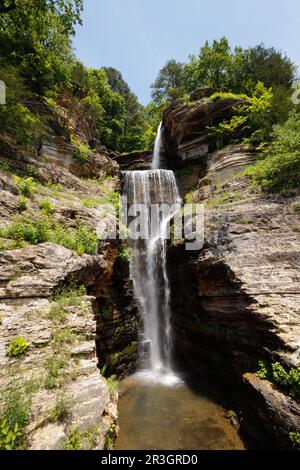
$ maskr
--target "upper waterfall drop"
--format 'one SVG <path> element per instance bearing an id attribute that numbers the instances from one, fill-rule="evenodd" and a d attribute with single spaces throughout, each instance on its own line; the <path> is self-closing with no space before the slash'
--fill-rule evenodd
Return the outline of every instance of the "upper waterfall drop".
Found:
<path id="1" fill-rule="evenodd" d="M 151 166 L 152 170 L 158 169 L 160 168 L 161 158 L 161 152 L 163 144 L 163 126 L 161 121 L 158 127 L 157 133 L 155 141 L 153 155 L 152 164 Z"/>

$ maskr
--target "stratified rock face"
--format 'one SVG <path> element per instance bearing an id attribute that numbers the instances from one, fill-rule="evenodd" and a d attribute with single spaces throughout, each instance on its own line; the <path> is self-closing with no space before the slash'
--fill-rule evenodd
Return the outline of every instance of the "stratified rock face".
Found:
<path id="1" fill-rule="evenodd" d="M 46 243 L 30 245 L 22 240 L 17 247 L 12 240 L 0 238 L 0 412 L 10 393 L 21 392 L 21 397 L 30 407 L 26 432 L 27 446 L 31 449 L 53 449 L 68 448 L 73 433 L 82 448 L 103 449 L 107 435 L 111 442 L 117 432 L 117 396 L 99 370 L 106 364 L 106 378 L 115 373 L 123 376 L 135 367 L 136 359 L 132 351 L 132 344 L 136 335 L 135 318 L 130 308 L 123 312 L 123 306 L 131 304 L 131 286 L 127 275 L 128 265 L 120 267 L 117 261 L 118 241 L 99 241 L 97 253 L 93 255 L 81 255 L 58 244 Z M 0 172 L 0 227 L 9 226 L 17 219 L 22 226 L 27 219 L 33 227 L 35 220 L 48 220 L 52 227 L 59 227 L 63 239 L 66 233 L 75 237 L 80 227 L 86 227 L 87 231 L 95 232 L 98 226 L 115 222 L 115 216 L 107 203 L 116 197 L 119 187 L 119 179 L 108 169 L 118 167 L 108 159 L 109 167 L 101 163 L 99 152 L 94 158 L 93 171 L 97 179 L 80 178 L 72 166 L 73 162 L 62 150 L 57 136 L 55 152 L 43 158 L 38 157 L 36 152 L 28 153 L 13 147 L 11 143 L 2 143 L 1 151 L 5 153 L 5 161 L 9 163 L 9 168 L 25 179 L 30 174 L 34 174 L 31 194 L 27 195 L 25 207 L 20 211 L 19 207 L 21 192 L 12 174 Z M 8 354 L 12 339 L 23 337 L 30 344 L 24 354 L 15 357 Z M 118 314 L 108 329 L 105 324 L 103 310 L 109 302 Z M 111 364 L 110 357 L 117 349 L 126 350 L 126 354 L 118 364 Z M 120 277 L 124 275 L 112 300 L 111 289 L 116 268 Z M 48 209 L 47 214 L 43 210 L 43 203 Z M 81 289 L 84 285 L 87 295 Z"/>
<path id="2" fill-rule="evenodd" d="M 36 384 L 31 399 L 30 421 L 27 430 L 28 448 L 49 450 L 64 448 L 67 444 L 70 430 L 74 428 L 83 435 L 93 432 L 95 436 L 93 447 L 103 448 L 106 434 L 117 419 L 116 394 L 110 395 L 107 384 L 97 368 L 97 360 L 95 352 L 96 321 L 95 298 L 88 296 L 69 297 L 66 290 L 64 301 L 54 300 L 50 297 L 58 286 L 68 285 L 67 278 L 79 279 L 86 284 L 95 282 L 93 276 L 101 277 L 111 268 L 102 255 L 81 257 L 70 251 L 57 245 L 45 244 L 20 250 L 1 252 L 1 290 L 0 311 L 1 318 L 0 333 L 0 385 L 2 401 L 9 389 L 26 388 L 30 382 Z M 8 357 L 8 349 L 12 339 L 21 336 L 30 344 L 25 354 L 15 357 Z M 65 416 L 59 416 L 59 405 L 65 408 Z"/>
<path id="3" fill-rule="evenodd" d="M 152 157 L 152 152 L 146 151 L 141 151 L 139 152 L 135 152 L 124 154 L 119 155 L 114 158 L 114 161 L 117 162 L 122 171 L 146 170 L 151 169 Z"/>
<path id="4" fill-rule="evenodd" d="M 207 126 L 213 126 L 225 119 L 227 120 L 232 117 L 234 108 L 246 103 L 244 100 L 233 98 L 224 98 L 211 101 L 207 98 L 192 101 L 187 104 L 180 104 L 180 102 L 176 102 L 169 107 L 165 112 L 163 121 L 164 127 L 166 157 L 170 168 L 179 168 L 194 161 L 201 165 L 205 170 L 205 167 L 208 155 L 216 148 L 216 143 L 209 138 L 207 134 Z"/>
<path id="5" fill-rule="evenodd" d="M 249 181 L 245 178 L 235 179 L 222 185 L 207 182 L 212 181 L 208 175 L 205 185 L 196 190 L 194 199 L 206 203 L 205 218 L 205 245 L 200 252 L 186 252 L 183 244 L 169 248 L 169 266 L 171 282 L 176 341 L 179 355 L 195 370 L 204 370 L 213 365 L 214 374 L 230 385 L 242 382 L 242 374 L 257 370 L 259 360 L 280 361 L 288 366 L 297 363 L 300 350 L 300 317 L 299 312 L 300 286 L 300 242 L 299 238 L 300 220 L 293 208 L 296 198 L 267 199 L 251 193 L 249 189 Z M 277 426 L 273 413 L 269 418 L 271 425 L 266 427 L 280 443 L 282 426 Z M 295 431 L 290 424 L 294 422 L 291 418 L 285 428 L 285 445 L 289 432 Z M 300 421 L 295 428 L 300 430 Z M 267 410 L 263 416 L 268 416 Z"/>
<path id="6" fill-rule="evenodd" d="M 206 154 L 185 158 L 181 152 L 182 144 L 198 148 L 194 140 L 203 138 L 204 126 L 213 121 L 226 117 L 227 107 L 233 104 L 222 100 L 212 103 L 195 102 L 189 107 L 182 106 L 169 109 L 165 117 L 167 154 L 180 168 L 177 174 L 182 197 L 188 194 L 188 200 L 205 204 L 205 243 L 202 251 L 186 252 L 183 244 L 173 243 L 169 249 L 169 273 L 172 291 L 172 307 L 177 355 L 188 367 L 199 373 L 212 373 L 232 389 L 232 394 L 239 399 L 249 421 L 256 426 L 260 425 L 265 434 L 269 436 L 270 444 L 285 448 L 291 447 L 289 432 L 300 431 L 299 404 L 266 382 L 255 378 L 243 380 L 243 375 L 258 370 L 258 361 L 262 359 L 272 362 L 279 361 L 288 368 L 299 361 L 300 345 L 300 278 L 299 269 L 300 263 L 299 214 L 293 209 L 300 197 L 295 194 L 288 197 L 266 197 L 252 189 L 249 178 L 241 176 L 241 171 L 255 159 L 255 151 L 249 145 L 231 145 L 218 150 L 209 149 Z"/>

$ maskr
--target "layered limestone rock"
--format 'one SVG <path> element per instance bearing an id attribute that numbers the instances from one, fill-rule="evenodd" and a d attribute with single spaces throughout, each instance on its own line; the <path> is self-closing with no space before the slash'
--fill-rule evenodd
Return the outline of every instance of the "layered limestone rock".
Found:
<path id="1" fill-rule="evenodd" d="M 169 168 L 175 169 L 180 168 L 196 161 L 199 164 L 205 169 L 207 159 L 208 155 L 218 147 L 222 147 L 222 141 L 217 142 L 213 139 L 209 137 L 207 127 L 216 125 L 224 119 L 229 120 L 232 116 L 235 108 L 248 102 L 238 98 L 220 98 L 213 101 L 208 98 L 203 98 L 199 99 L 199 94 L 196 94 L 194 98 L 187 103 L 175 102 L 169 106 L 165 112 L 163 122 L 164 128 L 166 156 Z"/>
<path id="2" fill-rule="evenodd" d="M 17 241 L 1 237 L 0 245 L 0 411 L 18 393 L 28 409 L 27 425 L 25 431 L 27 447 L 31 449 L 62 449 L 75 447 L 100 449 L 111 445 L 117 433 L 117 394 L 115 390 L 115 379 L 109 377 L 115 373 L 126 374 L 125 365 L 119 369 L 111 364 L 111 356 L 118 349 L 130 349 L 137 333 L 135 329 L 135 319 L 130 317 L 130 285 L 128 277 L 128 263 L 120 265 L 118 261 L 118 244 L 116 240 L 98 241 L 98 251 L 93 255 L 77 253 L 60 245 L 49 242 L 33 245 L 21 240 Z M 54 162 L 50 157 L 38 158 L 35 152 L 26 152 L 2 143 L 2 151 L 5 155 L 3 167 L 7 165 L 5 173 L 0 171 L 0 228 L 9 227 L 17 221 L 21 227 L 27 223 L 34 228 L 35 221 L 49 223 L 54 231 L 60 230 L 63 245 L 65 236 L 75 238 L 81 226 L 92 232 L 104 224 L 113 225 L 116 221 L 112 205 L 119 189 L 119 182 L 104 165 L 99 166 L 96 179 L 78 177 L 69 165 L 65 163 L 61 149 L 57 147 L 58 160 Z M 23 182 L 31 173 L 33 177 L 24 207 L 20 208 L 21 192 L 13 173 L 17 173 Z M 30 344 L 23 354 L 12 356 L 9 352 L 14 340 L 21 337 Z M 119 313 L 110 327 L 105 327 L 105 307 L 109 302 Z M 119 277 L 125 276 L 111 300 L 111 291 L 117 265 Z M 130 350 L 131 355 L 124 355 L 123 362 L 133 369 L 136 359 Z M 108 156 L 110 168 L 117 168 Z M 123 305 L 127 303 L 129 312 L 123 312 Z M 106 375 L 108 382 L 99 369 Z"/>
<path id="3" fill-rule="evenodd" d="M 146 170 L 151 169 L 152 159 L 152 152 L 144 151 L 139 151 L 137 152 L 128 153 L 117 155 L 119 156 L 114 157 L 114 161 L 117 162 L 122 171 Z"/>
<path id="4" fill-rule="evenodd" d="M 290 433 L 300 432 L 299 403 L 265 380 L 260 380 L 253 374 L 258 368 L 259 359 L 270 363 L 279 362 L 288 369 L 299 362 L 300 344 L 300 279 L 299 268 L 300 264 L 299 213 L 294 210 L 300 199 L 298 193 L 292 193 L 288 196 L 265 196 L 251 186 L 250 180 L 240 172 L 255 159 L 255 152 L 249 145 L 233 145 L 217 149 L 210 148 L 206 154 L 198 155 L 196 159 L 184 159 L 180 152 L 181 144 L 194 147 L 196 134 L 202 135 L 204 124 L 223 118 L 227 106 L 233 104 L 219 99 L 215 104 L 195 102 L 189 107 L 182 106 L 168 109 L 165 119 L 168 155 L 181 167 L 177 173 L 181 193 L 188 202 L 203 203 L 205 208 L 205 242 L 202 251 L 186 252 L 184 243 L 173 242 L 169 249 L 168 262 L 172 293 L 172 306 L 177 354 L 187 367 L 199 373 L 211 373 L 225 384 L 244 410 L 248 428 L 257 439 L 259 426 L 261 443 L 266 439 L 265 446 L 291 447 Z"/>
<path id="5" fill-rule="evenodd" d="M 95 353 L 96 347 L 96 331 L 100 316 L 97 306 L 96 298 L 80 294 L 80 289 L 74 291 L 74 283 L 85 286 L 90 292 L 105 279 L 109 279 L 112 275 L 116 249 L 108 246 L 97 255 L 79 255 L 61 246 L 47 243 L 36 246 L 28 246 L 21 249 L 1 252 L 0 295 L 0 381 L 1 397 L 4 402 L 8 392 L 16 387 L 25 392 L 28 384 L 34 384 L 34 390 L 31 394 L 30 421 L 26 430 L 28 445 L 30 449 L 53 449 L 66 448 L 71 432 L 76 432 L 81 438 L 83 447 L 104 448 L 106 435 L 117 420 L 117 396 L 114 391 L 111 395 L 106 381 L 97 368 L 98 360 Z M 8 349 L 13 339 L 21 336 L 30 344 L 24 355 L 13 357 L 8 356 Z M 87 437 L 92 435 L 93 446 Z M 102 285 L 103 293 L 106 288 Z"/>
<path id="6" fill-rule="evenodd" d="M 257 370 L 259 359 L 266 359 L 271 362 L 280 361 L 289 368 L 299 361 L 300 343 L 299 287 L 300 243 L 299 237 L 300 221 L 299 216 L 293 209 L 299 198 L 266 198 L 251 192 L 247 178 L 235 178 L 223 184 L 208 173 L 204 184 L 200 179 L 199 187 L 192 195 L 193 200 L 205 203 L 205 245 L 200 252 L 186 252 L 184 245 L 173 245 L 169 251 L 169 265 L 171 281 L 174 318 L 178 351 L 190 367 L 203 371 L 209 364 L 213 364 L 215 373 L 229 385 L 242 382 L 243 373 Z M 261 415 L 263 425 L 279 444 L 288 446 L 288 434 L 300 429 L 299 417 L 286 421 L 285 436 L 282 440 L 283 427 L 278 425 L 275 415 L 282 422 L 287 411 L 279 409 L 277 414 L 265 411 Z"/>

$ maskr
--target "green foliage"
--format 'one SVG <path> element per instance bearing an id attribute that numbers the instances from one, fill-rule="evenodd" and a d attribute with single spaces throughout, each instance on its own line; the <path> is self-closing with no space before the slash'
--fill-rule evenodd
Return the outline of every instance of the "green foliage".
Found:
<path id="1" fill-rule="evenodd" d="M 300 203 L 297 203 L 293 205 L 293 211 L 298 214 L 299 212 L 300 214 Z"/>
<path id="2" fill-rule="evenodd" d="M 17 207 L 18 212 L 22 212 L 26 210 L 28 205 L 28 199 L 26 197 L 22 196 L 20 196 L 18 200 Z"/>
<path id="3" fill-rule="evenodd" d="M 300 450 L 300 433 L 298 432 L 290 432 L 289 434 L 289 438 L 292 443 L 294 449 L 296 450 Z"/>
<path id="4" fill-rule="evenodd" d="M 18 442 L 22 436 L 22 434 L 19 429 L 19 427 L 17 423 L 11 428 L 8 424 L 5 418 L 0 420 L 0 450 L 16 450 L 18 446 L 17 445 Z"/>
<path id="5" fill-rule="evenodd" d="M 279 363 L 277 362 L 270 364 L 264 361 L 259 361 L 259 368 L 256 374 L 259 378 L 268 380 L 274 383 L 291 395 L 296 398 L 300 398 L 300 364 L 287 370 Z"/>
<path id="6" fill-rule="evenodd" d="M 235 95 L 230 92 L 230 98 L 243 99 L 249 103 L 243 103 L 235 105 L 234 113 L 229 121 L 224 120 L 215 126 L 207 127 L 208 133 L 210 136 L 216 139 L 222 139 L 225 143 L 238 142 L 242 140 L 246 141 L 259 142 L 264 139 L 269 128 L 265 129 L 265 124 L 268 120 L 273 96 L 271 89 L 266 89 L 263 84 L 260 81 L 255 88 L 253 96 L 249 97 L 245 95 Z M 216 93 L 212 96 L 214 100 L 229 94 L 222 93 Z"/>
<path id="7" fill-rule="evenodd" d="M 75 336 L 71 329 L 67 327 L 65 328 L 58 328 L 53 332 L 52 337 L 52 347 L 54 351 L 59 351 L 64 347 L 67 345 L 72 345 L 75 341 Z"/>
<path id="8" fill-rule="evenodd" d="M 42 219 L 38 219 L 34 221 L 28 216 L 23 217 L 18 219 L 10 225 L 1 229 L 0 230 L 0 237 L 11 239 L 21 242 L 21 241 L 25 241 L 31 244 L 37 244 L 47 242 L 50 238 L 49 225 L 46 220 Z"/>
<path id="9" fill-rule="evenodd" d="M 72 414 L 72 406 L 74 402 L 73 399 L 72 399 L 63 392 L 57 395 L 56 400 L 55 407 L 51 410 L 50 415 L 50 420 L 56 422 L 67 423 L 70 421 Z"/>
<path id="10" fill-rule="evenodd" d="M 14 176 L 14 181 L 16 184 L 20 193 L 24 196 L 27 197 L 31 197 L 36 190 L 36 186 L 33 178 L 32 177 L 22 178 L 18 176 Z"/>
<path id="11" fill-rule="evenodd" d="M 117 379 L 115 375 L 113 375 L 106 379 L 107 383 L 107 384 L 110 395 L 112 395 L 117 391 L 118 387 L 118 383 Z"/>
<path id="12" fill-rule="evenodd" d="M 31 407 L 33 389 L 30 383 L 23 383 L 15 382 L 13 386 L 8 388 L 4 394 L 4 401 L 1 412 L 0 419 L 0 450 L 22 450 L 26 448 L 26 442 L 25 429 L 29 422 Z"/>
<path id="13" fill-rule="evenodd" d="M 65 307 L 74 306 L 80 306 L 82 303 L 82 297 L 86 294 L 86 290 L 85 286 L 81 285 L 77 287 L 72 285 L 69 289 L 63 289 L 56 294 L 54 298 L 54 303 L 51 308 L 47 315 L 47 317 L 57 324 L 65 320 L 67 316 L 67 312 Z M 66 328 L 60 332 L 55 332 L 53 337 L 54 345 L 61 342 L 69 342 L 73 340 L 73 335 L 69 329 Z"/>
<path id="14" fill-rule="evenodd" d="M 49 200 L 45 199 L 41 201 L 40 200 L 39 206 L 40 210 L 44 213 L 50 216 L 51 215 L 53 214 L 55 210 L 52 204 Z"/>
<path id="15" fill-rule="evenodd" d="M 192 91 L 198 88 L 215 88 L 222 91 L 237 93 L 251 94 L 259 81 L 263 82 L 266 88 L 283 86 L 288 89 L 294 76 L 295 70 L 294 64 L 285 56 L 281 52 L 277 51 L 273 48 L 267 48 L 262 44 L 249 49 L 244 49 L 237 47 L 232 50 L 227 39 L 224 37 L 219 40 L 214 40 L 211 45 L 207 40 L 204 46 L 200 50 L 199 55 L 190 57 L 190 61 L 185 65 L 185 87 L 188 91 Z"/>
<path id="16" fill-rule="evenodd" d="M 120 246 L 118 250 L 118 258 L 123 261 L 127 263 L 129 263 L 131 258 L 131 251 L 130 247 L 126 246 Z"/>
<path id="17" fill-rule="evenodd" d="M 7 353 L 9 357 L 16 357 L 24 354 L 31 344 L 22 337 L 23 336 L 19 336 L 14 338 L 10 341 L 10 342 Z"/>
<path id="18" fill-rule="evenodd" d="M 115 435 L 116 424 L 112 424 L 109 429 L 106 435 L 104 447 L 104 450 L 112 450 L 114 445 Z"/>
<path id="19" fill-rule="evenodd" d="M 91 157 L 93 153 L 89 146 L 87 145 L 82 144 L 77 138 L 73 137 L 71 137 L 71 142 L 74 147 L 74 152 L 73 156 L 74 160 L 78 162 L 80 165 L 84 165 Z"/>
<path id="20" fill-rule="evenodd" d="M 151 86 L 152 92 L 151 96 L 155 104 L 160 104 L 163 99 L 167 100 L 168 102 L 185 96 L 185 92 L 184 81 L 185 78 L 184 73 L 184 64 L 177 62 L 173 59 L 167 61 L 163 68 L 159 72 L 158 76 L 153 84 Z"/>
<path id="21" fill-rule="evenodd" d="M 102 313 L 103 318 L 106 320 L 110 319 L 112 315 L 112 310 L 110 306 L 107 306 L 103 308 Z"/>
<path id="22" fill-rule="evenodd" d="M 89 449 L 94 449 L 97 445 L 98 440 L 99 438 L 100 430 L 98 426 L 94 426 L 81 431 L 78 427 L 77 427 L 70 430 L 65 441 L 64 446 L 65 450 L 75 451 L 88 448 Z"/>
<path id="23" fill-rule="evenodd" d="M 108 83 L 113 92 L 120 94 L 124 100 L 124 110 L 122 134 L 120 141 L 118 150 L 122 152 L 129 152 L 135 150 L 143 150 L 145 147 L 145 136 L 148 126 L 147 120 L 144 108 L 140 105 L 136 96 L 130 89 L 128 85 L 124 80 L 121 73 L 112 67 L 105 67 L 104 69 Z"/>
<path id="24" fill-rule="evenodd" d="M 86 253 L 91 255 L 96 253 L 98 248 L 98 241 L 97 234 L 84 225 L 80 225 L 74 230 L 68 227 L 54 221 L 48 216 L 45 214 L 37 219 L 33 220 L 29 215 L 16 219 L 16 221 L 10 225 L 0 229 L 0 237 L 15 240 L 19 242 L 25 241 L 31 244 L 38 244 L 48 242 L 50 242 L 61 245 L 76 252 L 80 255 Z"/>
<path id="25" fill-rule="evenodd" d="M 61 352 L 60 354 L 56 353 L 52 356 L 47 358 L 44 365 L 46 372 L 45 382 L 44 385 L 46 389 L 50 390 L 61 387 L 65 381 L 66 373 L 67 365 L 68 367 L 69 355 L 65 352 Z"/>
<path id="26" fill-rule="evenodd" d="M 65 443 L 65 449 L 71 451 L 77 451 L 81 449 L 82 447 L 82 434 L 78 428 L 73 428 L 68 434 Z"/>
<path id="27" fill-rule="evenodd" d="M 299 187 L 300 177 L 300 114 L 293 113 L 285 123 L 276 125 L 272 133 L 273 142 L 264 147 L 256 164 L 248 168 L 244 173 L 251 176 L 256 183 L 260 184 L 265 191 L 270 192 L 278 192 L 288 190 L 294 188 Z"/>

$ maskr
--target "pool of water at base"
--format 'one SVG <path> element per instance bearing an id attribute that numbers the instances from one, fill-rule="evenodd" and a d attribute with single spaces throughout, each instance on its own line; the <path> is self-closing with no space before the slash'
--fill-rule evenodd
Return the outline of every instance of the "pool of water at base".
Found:
<path id="1" fill-rule="evenodd" d="M 225 415 L 226 411 L 219 401 L 212 397 L 216 393 L 209 393 L 209 384 L 205 383 L 204 387 L 190 388 L 185 381 L 179 379 L 175 376 L 159 376 L 153 377 L 151 373 L 138 373 L 120 382 L 119 417 L 120 432 L 114 450 L 244 450 L 248 448 L 246 443 L 239 433 L 237 429 Z"/>

